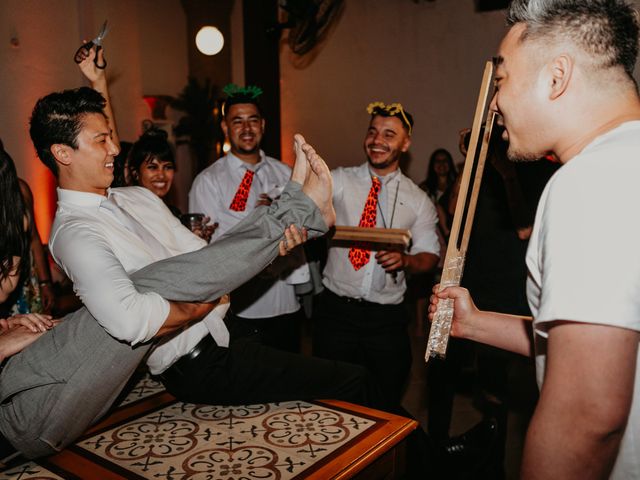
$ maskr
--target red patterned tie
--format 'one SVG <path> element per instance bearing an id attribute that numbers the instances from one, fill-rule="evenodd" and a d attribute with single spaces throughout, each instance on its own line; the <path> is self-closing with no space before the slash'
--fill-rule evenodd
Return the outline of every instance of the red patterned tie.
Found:
<path id="1" fill-rule="evenodd" d="M 378 195 L 381 188 L 381 182 L 375 175 L 372 179 L 372 185 L 368 195 L 360 221 L 359 227 L 367 227 L 371 228 L 376 226 Z M 371 252 L 366 243 L 359 243 L 349 249 L 349 259 L 356 271 L 368 263 L 370 259 Z"/>
<path id="2" fill-rule="evenodd" d="M 229 208 L 234 211 L 245 211 L 246 205 L 253 179 L 254 175 L 254 171 L 250 170 L 247 170 L 238 188 Z"/>

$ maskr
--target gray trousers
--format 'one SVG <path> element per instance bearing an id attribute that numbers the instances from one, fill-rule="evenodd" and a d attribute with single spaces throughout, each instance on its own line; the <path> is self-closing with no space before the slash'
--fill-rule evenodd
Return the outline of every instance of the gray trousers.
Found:
<path id="1" fill-rule="evenodd" d="M 74 441 L 108 410 L 152 345 L 148 344 L 133 347 L 110 336 L 89 313 L 85 307 L 63 318 L 63 322 L 48 332 L 24 350 L 10 359 L 0 375 L 0 431 L 28 459 L 55 453 Z M 279 200 L 268 207 L 257 208 L 222 239 L 200 250 L 154 263 L 134 273 L 131 278 L 140 292 L 153 291 L 172 301 L 211 301 L 234 289 L 257 274 L 276 258 L 285 227 L 292 224 L 307 227 L 310 237 L 325 233 L 328 229 L 317 208 L 296 183 L 290 182 Z"/>

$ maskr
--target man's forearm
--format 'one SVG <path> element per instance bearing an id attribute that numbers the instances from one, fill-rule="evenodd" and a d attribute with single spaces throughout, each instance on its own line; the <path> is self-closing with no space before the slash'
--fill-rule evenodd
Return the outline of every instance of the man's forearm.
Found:
<path id="1" fill-rule="evenodd" d="M 213 310 L 217 302 L 198 303 L 178 302 L 170 302 L 170 308 L 169 315 L 154 337 L 161 337 L 177 331 L 194 322 L 202 320 L 205 316 Z"/>
<path id="2" fill-rule="evenodd" d="M 410 273 L 420 273 L 427 272 L 434 268 L 438 263 L 439 257 L 438 255 L 426 252 L 424 252 L 413 255 L 404 254 L 405 264 L 404 270 Z"/>
<path id="3" fill-rule="evenodd" d="M 532 356 L 532 331 L 531 318 L 486 311 L 479 311 L 471 323 L 460 327 L 461 330 L 457 336 L 505 350 L 527 356 Z"/>

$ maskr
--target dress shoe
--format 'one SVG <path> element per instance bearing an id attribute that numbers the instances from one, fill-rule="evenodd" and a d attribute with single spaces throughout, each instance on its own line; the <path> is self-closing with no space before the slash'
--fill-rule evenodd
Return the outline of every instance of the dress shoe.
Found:
<path id="1" fill-rule="evenodd" d="M 452 478 L 475 478 L 474 473 L 480 472 L 490 459 L 498 437 L 498 422 L 493 418 L 483 420 L 461 435 L 452 438 L 444 444 L 444 452 L 445 460 Z"/>

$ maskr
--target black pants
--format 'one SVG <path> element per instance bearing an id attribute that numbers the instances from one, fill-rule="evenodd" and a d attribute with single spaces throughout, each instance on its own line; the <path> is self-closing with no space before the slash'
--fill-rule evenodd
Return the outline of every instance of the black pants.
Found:
<path id="1" fill-rule="evenodd" d="M 201 343 L 204 347 L 199 355 L 192 359 L 184 357 L 159 376 L 168 391 L 182 401 L 193 403 L 224 405 L 261 403 L 294 400 L 337 399 L 380 409 L 384 407 L 379 388 L 367 370 L 357 365 L 293 354 L 262 345 L 256 337 L 232 338 L 228 348 L 217 346 L 211 337 L 207 336 Z"/>
<path id="2" fill-rule="evenodd" d="M 259 342 L 266 346 L 295 353 L 300 353 L 301 331 L 301 327 L 305 317 L 301 308 L 298 311 L 288 314 L 265 318 L 246 318 L 230 314 L 224 319 L 230 332 L 232 338 L 256 336 Z"/>
<path id="3" fill-rule="evenodd" d="M 409 322 L 408 314 L 404 305 L 385 305 L 341 297 L 326 289 L 318 296 L 313 319 L 313 353 L 319 357 L 355 363 L 367 367 L 379 384 L 386 402 L 394 409 L 399 405 L 407 383 L 411 365 L 411 350 L 407 327 Z"/>

